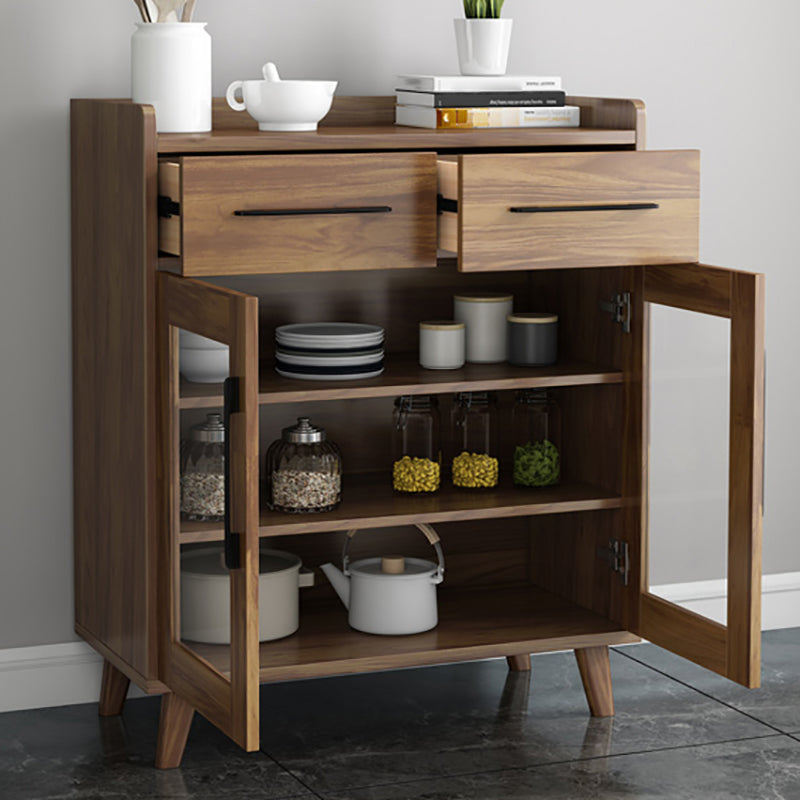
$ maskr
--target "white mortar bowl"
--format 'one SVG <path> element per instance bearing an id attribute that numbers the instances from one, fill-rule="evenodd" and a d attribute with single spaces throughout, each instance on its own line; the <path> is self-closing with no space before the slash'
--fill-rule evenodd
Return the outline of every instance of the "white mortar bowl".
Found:
<path id="1" fill-rule="evenodd" d="M 245 110 L 256 120 L 260 131 L 316 131 L 317 123 L 329 112 L 338 81 L 297 80 L 249 80 L 232 82 L 225 93 L 230 108 L 238 111 Z M 239 101 L 235 96 L 236 91 L 241 89 L 243 101 Z"/>

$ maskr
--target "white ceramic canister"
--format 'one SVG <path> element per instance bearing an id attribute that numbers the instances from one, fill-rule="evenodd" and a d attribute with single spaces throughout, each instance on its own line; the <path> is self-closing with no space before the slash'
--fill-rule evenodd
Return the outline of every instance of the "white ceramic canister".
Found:
<path id="1" fill-rule="evenodd" d="M 419 323 L 419 362 L 422 367 L 428 369 L 457 369 L 463 366 L 465 359 L 465 338 L 466 334 L 464 322 L 455 321 L 424 321 Z"/>
<path id="2" fill-rule="evenodd" d="M 181 555 L 181 635 L 184 640 L 216 644 L 230 644 L 230 574 L 224 563 L 224 555 L 219 548 L 185 549 Z M 284 551 L 261 548 L 259 562 L 259 641 L 269 641 L 285 637 L 295 632 L 299 626 L 299 588 L 314 585 L 314 572 L 309 570 L 301 571 L 301 559 L 295 555 Z"/>
<path id="3" fill-rule="evenodd" d="M 513 307 L 513 295 L 502 293 L 470 293 L 454 295 L 454 319 L 465 324 L 466 330 L 466 361 L 473 363 L 498 363 L 506 361 L 507 351 L 507 318 Z"/>
<path id="4" fill-rule="evenodd" d="M 133 102 L 154 105 L 156 114 L 157 132 L 204 132 L 212 130 L 211 97 L 211 38 L 205 29 L 206 22 L 139 23 L 131 39 L 131 76 L 132 96 Z"/>

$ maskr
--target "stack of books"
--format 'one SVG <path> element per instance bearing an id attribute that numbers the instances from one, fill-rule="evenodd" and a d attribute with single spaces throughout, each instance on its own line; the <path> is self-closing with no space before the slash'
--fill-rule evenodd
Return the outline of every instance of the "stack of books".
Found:
<path id="1" fill-rule="evenodd" d="M 580 123 L 580 107 L 565 105 L 565 95 L 559 77 L 517 76 L 445 76 L 408 74 L 397 76 L 395 123 L 400 125 L 438 129 L 525 127 L 578 127 Z"/>

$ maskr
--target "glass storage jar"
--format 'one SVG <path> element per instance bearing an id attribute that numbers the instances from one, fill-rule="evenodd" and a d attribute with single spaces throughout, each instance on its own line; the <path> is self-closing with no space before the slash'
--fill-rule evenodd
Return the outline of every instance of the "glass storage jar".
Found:
<path id="1" fill-rule="evenodd" d="M 225 505 L 224 476 L 224 452 L 225 430 L 221 415 L 217 413 L 208 413 L 206 421 L 190 428 L 187 439 L 182 440 L 180 458 L 180 507 L 182 516 L 186 519 L 208 521 L 221 521 L 224 516 Z"/>
<path id="2" fill-rule="evenodd" d="M 513 459 L 513 481 L 515 485 L 530 487 L 552 486 L 559 483 L 561 468 L 561 415 L 559 406 L 549 393 L 542 389 L 530 389 L 517 392 L 515 404 L 512 412 L 512 427 L 515 444 Z"/>
<path id="3" fill-rule="evenodd" d="M 453 455 L 451 465 L 453 486 L 464 488 L 490 488 L 498 485 L 499 471 L 497 417 L 497 398 L 494 392 L 466 392 L 456 394 L 452 414 L 452 437 Z"/>
<path id="4" fill-rule="evenodd" d="M 337 507 L 341 498 L 341 476 L 342 468 L 340 451 L 336 444 L 328 440 L 324 429 L 311 424 L 309 417 L 299 417 L 296 425 L 282 429 L 282 437 L 271 444 L 266 455 L 266 467 L 267 501 L 270 509 L 293 513 L 309 513 L 329 511 Z"/>
<path id="5" fill-rule="evenodd" d="M 393 415 L 393 487 L 397 492 L 416 493 L 436 492 L 440 486 L 441 456 L 440 420 L 438 400 L 435 396 L 420 395 L 416 396 L 402 396 L 395 399 Z"/>

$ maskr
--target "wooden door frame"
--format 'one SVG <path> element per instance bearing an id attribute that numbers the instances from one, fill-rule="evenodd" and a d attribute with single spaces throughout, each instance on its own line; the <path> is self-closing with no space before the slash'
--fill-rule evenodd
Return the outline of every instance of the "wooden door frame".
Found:
<path id="1" fill-rule="evenodd" d="M 761 553 L 763 501 L 764 343 L 764 275 L 696 264 L 644 267 L 642 274 L 642 290 L 633 312 L 642 316 L 642 459 L 641 550 L 638 563 L 638 586 L 639 602 L 636 634 L 746 686 L 755 688 L 760 683 Z M 727 626 L 718 623 L 648 593 L 647 504 L 649 432 L 649 320 L 647 303 L 655 303 L 730 319 L 730 384 Z"/>
<path id="2" fill-rule="evenodd" d="M 258 550 L 259 546 L 258 465 L 258 299 L 242 293 L 165 273 L 158 273 L 158 292 L 160 400 L 161 528 L 159 538 L 159 603 L 160 678 L 179 698 L 208 719 L 248 752 L 259 748 Z M 178 328 L 184 328 L 230 345 L 230 375 L 240 379 L 239 412 L 232 414 L 230 427 L 231 477 L 231 528 L 241 535 L 241 567 L 231 570 L 231 674 L 224 675 L 180 641 L 178 580 L 180 565 L 180 545 L 176 534 L 180 521 L 179 499 L 176 487 L 179 447 L 179 399 Z"/>

